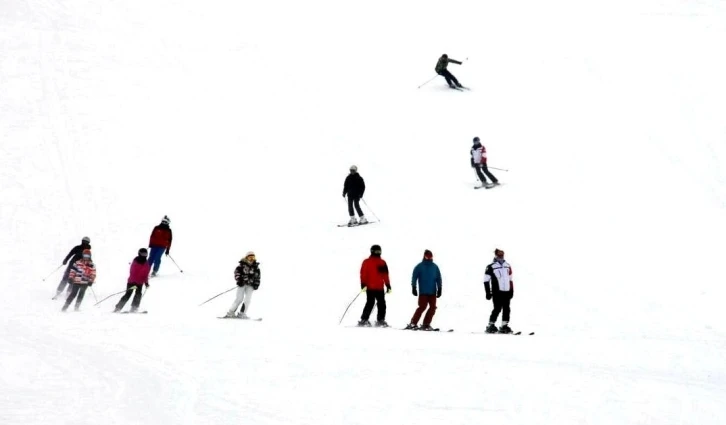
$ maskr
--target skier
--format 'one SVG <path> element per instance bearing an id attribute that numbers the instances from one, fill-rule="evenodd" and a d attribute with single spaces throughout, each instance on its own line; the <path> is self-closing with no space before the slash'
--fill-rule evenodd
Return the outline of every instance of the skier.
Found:
<path id="1" fill-rule="evenodd" d="M 73 264 L 78 260 L 82 258 L 82 254 L 85 249 L 91 249 L 90 238 L 86 236 L 84 236 L 80 245 L 73 247 L 65 258 L 62 263 L 64 265 L 68 264 L 68 265 L 58 286 L 57 291 L 55 295 L 52 299 L 54 300 L 58 298 L 65 288 L 68 283 L 68 278 L 70 270 Z M 70 288 L 69 286 L 68 293 L 70 293 Z"/>
<path id="2" fill-rule="evenodd" d="M 236 268 L 234 274 L 238 286 L 235 300 L 230 307 L 225 317 L 230 318 L 235 318 L 248 319 L 246 312 L 249 311 L 252 295 L 259 287 L 261 282 L 261 272 L 254 252 L 249 251 L 244 258 L 240 260 L 239 264 Z M 239 314 L 235 315 L 236 309 L 243 305 Z"/>
<path id="3" fill-rule="evenodd" d="M 91 259 L 91 249 L 84 249 L 82 253 L 82 257 L 76 261 L 71 265 L 68 279 L 71 286 L 70 292 L 62 309 L 64 313 L 76 297 L 75 311 L 78 311 L 84 297 L 87 287 L 93 286 L 96 276 L 96 269 L 94 264 Z"/>
<path id="4" fill-rule="evenodd" d="M 136 291 L 132 301 L 130 313 L 136 312 L 140 304 L 142 293 L 142 285 L 149 287 L 148 280 L 151 264 L 147 261 L 148 253 L 146 248 L 139 249 L 137 257 L 132 262 L 129 277 L 127 281 L 127 289 L 124 295 L 115 306 L 114 313 L 120 312 L 133 293 Z"/>
<path id="5" fill-rule="evenodd" d="M 432 331 L 431 323 L 436 310 L 436 300 L 442 296 L 442 277 L 439 268 L 433 261 L 433 253 L 429 250 L 425 250 L 423 260 L 414 268 L 412 276 L 412 294 L 418 297 L 418 306 L 409 324 L 405 329 L 417 329 L 419 319 L 428 305 L 428 310 L 424 318 L 423 325 L 419 330 Z M 417 281 L 419 288 L 418 292 L 416 287 Z"/>
<path id="6" fill-rule="evenodd" d="M 446 81 L 450 88 L 463 88 L 463 87 L 456 78 L 447 68 L 449 63 L 453 63 L 461 66 L 462 62 L 449 58 L 447 54 L 443 54 L 438 60 L 435 69 L 436 73 L 444 77 Z"/>
<path id="7" fill-rule="evenodd" d="M 484 282 L 486 294 L 486 300 L 493 300 L 493 308 L 486 331 L 488 333 L 513 333 L 508 325 L 510 318 L 510 302 L 514 294 L 511 265 L 504 258 L 504 252 L 496 248 L 494 261 L 486 267 Z M 495 324 L 500 313 L 503 312 L 502 321 L 502 325 L 498 330 Z"/>
<path id="8" fill-rule="evenodd" d="M 475 170 L 479 179 L 482 183 L 482 187 L 490 188 L 499 185 L 498 179 L 488 170 L 486 148 L 481 143 L 479 137 L 475 137 L 473 140 L 473 145 L 470 151 L 471 157 L 471 163 Z M 488 184 L 485 176 L 488 176 L 492 180 L 492 184 Z"/>
<path id="9" fill-rule="evenodd" d="M 344 182 L 343 195 L 344 199 L 348 195 L 348 210 L 350 218 L 348 226 L 353 226 L 357 224 L 363 225 L 368 223 L 360 206 L 360 200 L 363 196 L 366 188 L 364 180 L 357 171 L 357 166 L 352 165 L 349 170 L 350 172 Z M 354 213 L 354 207 L 361 221 L 357 223 Z"/>
<path id="10" fill-rule="evenodd" d="M 169 226 L 171 220 L 165 215 L 160 224 L 154 227 L 150 237 L 149 246 L 150 250 L 149 259 L 150 264 L 153 266 L 152 277 L 156 276 L 160 267 L 162 256 L 164 254 L 168 256 L 170 251 L 170 247 L 172 242 L 172 231 Z"/>
<path id="11" fill-rule="evenodd" d="M 369 318 L 375 303 L 377 305 L 377 316 L 376 327 L 389 327 L 385 320 L 386 312 L 386 307 L 385 294 L 391 292 L 391 288 L 387 263 L 381 257 L 381 248 L 378 244 L 370 247 L 370 257 L 363 261 L 360 272 L 361 289 L 367 292 L 367 300 L 360 320 L 357 326 L 365 326 L 370 327 Z M 384 285 L 388 290 L 384 293 Z"/>

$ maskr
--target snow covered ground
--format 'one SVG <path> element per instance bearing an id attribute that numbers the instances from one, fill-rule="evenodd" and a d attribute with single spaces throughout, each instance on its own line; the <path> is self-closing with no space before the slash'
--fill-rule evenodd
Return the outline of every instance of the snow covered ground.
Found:
<path id="1" fill-rule="evenodd" d="M 369 2 L 357 4 L 329 1 L 202 2 L 5 0 L 0 6 L 0 279 L 0 424 L 487 424 L 723 424 L 726 417 L 726 329 L 722 264 L 726 245 L 726 123 L 726 5 L 716 1 L 677 1 Z M 82 236 L 91 236 L 98 277 L 94 290 L 99 299 L 124 288 L 129 263 L 164 214 L 171 216 L 174 239 L 172 254 L 183 274 L 167 258 L 142 303 L 149 315 L 112 315 L 113 299 L 96 306 L 89 291 L 80 313 L 60 313 L 61 301 L 51 301 L 60 272 L 43 281 Z M 359 298 L 339 327 L 340 315 L 358 290 L 358 270 L 371 244 L 380 244 L 390 267 L 394 292 L 388 296 L 388 322 L 403 327 L 415 309 L 409 275 L 425 249 L 431 249 L 443 273 L 444 289 L 433 324 L 456 332 L 422 334 L 386 329 L 353 329 L 363 305 Z M 512 307 L 512 327 L 535 336 L 482 335 L 490 309 L 480 280 L 495 247 L 506 250 L 518 289 Z M 200 302 L 234 286 L 233 269 L 245 251 L 254 250 L 262 266 L 262 284 L 249 311 L 263 322 L 218 321 L 232 301 L 232 292 L 198 308 Z M 356 164 L 367 183 L 366 201 L 382 222 L 353 230 L 334 226 L 348 219 L 341 186 L 351 164 Z M 477 191 L 467 152 L 475 135 L 486 145 L 494 173 L 504 184 L 495 190 Z M 466 63 L 450 69 L 471 92 L 450 91 L 440 78 L 422 87 L 442 52 Z"/>

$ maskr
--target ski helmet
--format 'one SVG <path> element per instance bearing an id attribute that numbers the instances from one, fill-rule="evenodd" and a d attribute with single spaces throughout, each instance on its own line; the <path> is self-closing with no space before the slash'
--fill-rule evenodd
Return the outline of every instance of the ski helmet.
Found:
<path id="1" fill-rule="evenodd" d="M 371 246 L 370 251 L 372 255 L 380 255 L 382 250 L 380 246 L 376 244 Z"/>
<path id="2" fill-rule="evenodd" d="M 138 250 L 138 255 L 143 257 L 147 257 L 148 253 L 148 250 L 146 248 L 142 248 Z"/>
<path id="3" fill-rule="evenodd" d="M 357 172 L 357 166 L 355 165 L 351 165 L 350 169 L 348 169 L 352 172 Z"/>
<path id="4" fill-rule="evenodd" d="M 480 138 L 477 136 L 478 137 L 474 137 L 473 142 L 477 143 L 480 142 Z"/>
<path id="5" fill-rule="evenodd" d="M 84 236 L 82 239 L 82 242 L 90 243 L 90 238 L 88 236 Z"/>
<path id="6" fill-rule="evenodd" d="M 170 219 L 165 215 L 161 222 L 164 224 L 168 224 L 170 223 Z"/>

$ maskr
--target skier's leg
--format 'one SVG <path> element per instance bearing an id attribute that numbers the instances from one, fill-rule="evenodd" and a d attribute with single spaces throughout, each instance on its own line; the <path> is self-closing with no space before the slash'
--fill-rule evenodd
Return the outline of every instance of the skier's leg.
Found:
<path id="1" fill-rule="evenodd" d="M 502 323 L 503 325 L 507 325 L 510 319 L 510 311 L 511 313 L 510 304 L 510 299 L 507 295 L 502 301 L 502 310 L 503 308 Z"/>
<path id="2" fill-rule="evenodd" d="M 152 247 L 149 256 L 149 261 L 152 266 L 152 270 L 153 274 L 157 274 L 160 267 L 161 261 L 165 248 L 163 247 Z"/>
<path id="3" fill-rule="evenodd" d="M 135 292 L 134 297 L 132 301 L 131 307 L 131 311 L 135 311 L 139 308 L 142 296 L 142 290 L 143 286 L 141 285 L 133 285 L 134 289 L 135 287 Z"/>
<path id="4" fill-rule="evenodd" d="M 498 183 L 498 179 L 488 170 L 488 166 L 486 164 L 482 164 L 482 167 L 484 174 L 490 178 L 494 183 Z"/>
<path id="5" fill-rule="evenodd" d="M 360 198 L 355 198 L 354 201 L 354 206 L 357 213 L 359 217 L 363 217 L 364 215 L 364 213 L 360 205 Z"/>
<path id="6" fill-rule="evenodd" d="M 88 285 L 80 285 L 80 287 L 78 293 L 78 297 L 76 298 L 75 309 L 78 310 L 84 298 L 85 293 L 87 289 Z"/>
<path id="7" fill-rule="evenodd" d="M 449 73 L 450 77 L 454 84 L 458 87 L 463 87 L 453 74 Z"/>
<path id="8" fill-rule="evenodd" d="M 350 217 L 354 217 L 353 200 L 353 198 L 349 195 L 347 199 L 348 205 L 348 212 Z"/>
<path id="9" fill-rule="evenodd" d="M 361 317 L 361 321 L 368 321 L 371 313 L 375 304 L 376 299 L 374 293 L 370 291 L 366 291 L 366 303 L 363 310 Z"/>
<path id="10" fill-rule="evenodd" d="M 427 302 L 424 296 L 420 295 L 419 294 L 418 301 L 418 306 L 410 322 L 412 324 L 417 325 L 423 312 L 426 308 L 427 304 Z"/>
<path id="11" fill-rule="evenodd" d="M 245 308 L 245 312 L 248 312 L 251 304 L 251 300 L 254 290 L 252 286 L 246 285 L 248 286 L 243 287 L 244 289 L 244 297 L 243 301 Z M 247 314 L 245 313 L 243 312 L 243 314 Z"/>
<path id="12" fill-rule="evenodd" d="M 133 293 L 134 287 L 132 284 L 127 284 L 127 289 L 124 295 L 123 296 L 116 305 L 115 307 L 115 311 L 120 311 L 125 305 Z"/>
<path id="13" fill-rule="evenodd" d="M 480 180 L 482 184 L 486 185 L 488 183 L 487 182 L 486 178 L 482 172 L 482 170 L 481 165 L 477 164 L 476 166 L 475 164 L 475 169 L 479 180 Z"/>
<path id="14" fill-rule="evenodd" d="M 445 70 L 440 73 L 440 75 L 442 75 L 444 77 L 448 85 L 453 88 L 454 87 L 455 87 L 452 81 L 452 74 L 447 70 Z"/>
<path id="15" fill-rule="evenodd" d="M 66 311 L 69 306 L 73 301 L 77 294 L 80 286 L 72 283 L 69 285 L 71 286 L 69 295 L 68 296 L 63 307 L 62 306 L 62 311 Z"/>
<path id="16" fill-rule="evenodd" d="M 238 286 L 235 299 L 229 309 L 228 308 L 227 316 L 234 316 L 236 310 L 243 301 L 244 299 L 244 287 L 242 286 Z"/>
<path id="17" fill-rule="evenodd" d="M 57 295 L 58 295 L 65 289 L 68 284 L 68 278 L 71 266 L 69 265 L 64 272 L 64 273 L 60 282 L 57 288 Z"/>
<path id="18" fill-rule="evenodd" d="M 502 309 L 502 306 L 501 297 L 496 294 L 494 294 L 492 299 L 494 307 L 490 316 L 490 321 L 489 319 L 490 324 L 494 324 L 497 320 L 500 313 Z"/>
<path id="19" fill-rule="evenodd" d="M 387 306 L 386 307 L 385 293 L 384 289 L 379 291 L 374 291 L 376 292 L 375 296 L 377 301 L 377 320 L 380 322 L 385 321 Z"/>
<path id="20" fill-rule="evenodd" d="M 424 318 L 423 326 L 424 324 L 424 326 L 432 324 L 431 323 L 436 310 L 437 309 L 436 304 L 437 299 L 435 295 L 431 296 L 426 297 L 429 308 Z"/>

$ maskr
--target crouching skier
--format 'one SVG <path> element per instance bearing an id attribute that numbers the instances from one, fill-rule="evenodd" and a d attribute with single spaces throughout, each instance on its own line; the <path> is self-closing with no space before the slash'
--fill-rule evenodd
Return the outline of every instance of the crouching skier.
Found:
<path id="1" fill-rule="evenodd" d="M 141 300 L 143 286 L 149 287 L 148 280 L 151 264 L 148 260 L 148 250 L 144 248 L 139 249 L 137 257 L 133 260 L 130 269 L 130 274 L 128 279 L 126 292 L 114 308 L 114 313 L 120 312 L 131 296 L 135 292 L 130 311 L 132 314 L 138 310 Z"/>
<path id="2" fill-rule="evenodd" d="M 69 272 L 69 282 L 71 285 L 71 290 L 62 309 L 64 313 L 72 303 L 76 298 L 75 311 L 78 311 L 84 297 L 87 287 L 92 286 L 95 281 L 96 275 L 96 269 L 94 264 L 91 259 L 91 252 L 89 248 L 82 251 L 82 258 L 73 263 Z"/>
<path id="3" fill-rule="evenodd" d="M 234 272 L 238 288 L 235 300 L 230 307 L 225 317 L 230 318 L 235 318 L 248 319 L 246 312 L 249 312 L 253 292 L 259 288 L 261 280 L 261 272 L 254 252 L 250 251 L 246 255 L 239 263 Z M 234 314 L 241 304 L 242 308 L 239 314 Z"/>
<path id="4" fill-rule="evenodd" d="M 510 264 L 504 258 L 504 252 L 496 248 L 494 261 L 486 267 L 484 282 L 486 293 L 486 300 L 493 300 L 493 308 L 486 331 L 488 333 L 513 333 L 508 325 L 510 318 L 510 302 L 513 297 L 513 281 L 511 277 L 512 271 Z M 496 322 L 501 311 L 502 313 L 502 325 L 497 331 Z"/>

